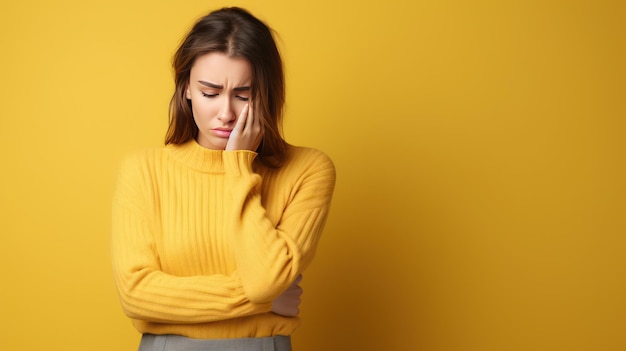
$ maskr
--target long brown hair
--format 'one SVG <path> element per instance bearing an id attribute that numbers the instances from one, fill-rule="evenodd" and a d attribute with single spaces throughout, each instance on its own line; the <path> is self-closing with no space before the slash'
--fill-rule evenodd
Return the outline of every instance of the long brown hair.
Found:
<path id="1" fill-rule="evenodd" d="M 263 140 L 257 151 L 262 162 L 269 166 L 278 167 L 284 162 L 286 143 L 282 136 L 282 122 L 285 93 L 284 75 L 282 60 L 272 34 L 272 30 L 264 23 L 242 8 L 230 7 L 214 11 L 197 21 L 182 42 L 174 56 L 172 64 L 175 76 L 175 91 L 170 103 L 170 118 L 165 140 L 166 144 L 181 144 L 197 137 L 198 128 L 194 121 L 190 101 L 184 96 L 189 82 L 191 69 L 197 57 L 213 52 L 220 52 L 232 57 L 238 57 L 246 59 L 252 67 L 252 77 L 251 96 L 256 112 L 260 115 L 264 130 Z"/>

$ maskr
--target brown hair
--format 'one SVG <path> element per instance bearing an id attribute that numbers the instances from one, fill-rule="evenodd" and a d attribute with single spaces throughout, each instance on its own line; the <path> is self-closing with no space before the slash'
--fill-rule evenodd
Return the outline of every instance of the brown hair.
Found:
<path id="1" fill-rule="evenodd" d="M 257 151 L 262 162 L 269 166 L 278 167 L 282 164 L 285 156 L 286 143 L 282 136 L 282 122 L 285 93 L 284 75 L 282 60 L 271 31 L 268 26 L 245 10 L 237 7 L 231 7 L 214 11 L 198 20 L 184 39 L 174 56 L 172 64 L 175 76 L 175 91 L 170 103 L 170 120 L 165 140 L 166 144 L 181 144 L 197 137 L 198 128 L 194 121 L 190 102 L 186 97 L 185 92 L 189 83 L 191 68 L 198 57 L 211 52 L 220 52 L 232 57 L 238 57 L 246 59 L 252 67 L 252 75 L 251 98 L 256 111 L 261 117 L 264 133 L 263 139 Z"/>

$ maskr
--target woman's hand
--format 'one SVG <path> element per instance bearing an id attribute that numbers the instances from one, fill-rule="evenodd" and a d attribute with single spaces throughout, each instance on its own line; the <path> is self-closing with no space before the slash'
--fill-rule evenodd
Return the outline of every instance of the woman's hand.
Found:
<path id="1" fill-rule="evenodd" d="M 299 275 L 289 288 L 274 300 L 272 302 L 272 312 L 282 316 L 289 317 L 296 317 L 299 312 L 299 305 L 301 301 L 300 298 L 303 292 L 302 288 L 298 285 L 302 279 L 302 275 Z"/>
<path id="2" fill-rule="evenodd" d="M 261 142 L 263 135 L 263 128 L 259 117 L 255 115 L 254 111 L 250 104 L 246 104 L 242 110 L 234 128 L 233 129 L 227 143 L 225 150 L 245 150 L 256 151 Z"/>

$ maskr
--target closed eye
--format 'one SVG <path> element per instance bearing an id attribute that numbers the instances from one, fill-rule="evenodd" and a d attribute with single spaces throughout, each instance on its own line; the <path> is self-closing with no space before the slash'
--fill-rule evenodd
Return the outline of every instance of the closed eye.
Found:
<path id="1" fill-rule="evenodd" d="M 211 94 L 203 92 L 201 92 L 201 93 L 203 97 L 212 98 L 217 96 L 219 94 Z"/>
<path id="2" fill-rule="evenodd" d="M 249 98 L 247 97 L 237 95 L 236 98 L 242 101 L 246 101 L 245 102 L 249 101 Z"/>

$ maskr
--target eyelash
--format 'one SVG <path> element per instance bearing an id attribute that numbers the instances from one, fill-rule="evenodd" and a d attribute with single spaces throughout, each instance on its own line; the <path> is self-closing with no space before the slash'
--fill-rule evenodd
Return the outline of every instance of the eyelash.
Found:
<path id="1" fill-rule="evenodd" d="M 210 94 L 202 92 L 202 96 L 208 98 L 213 98 L 219 95 L 217 94 Z M 237 98 L 242 101 L 246 102 L 250 100 L 249 99 L 248 97 L 238 96 L 234 96 Z"/>

